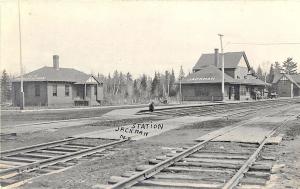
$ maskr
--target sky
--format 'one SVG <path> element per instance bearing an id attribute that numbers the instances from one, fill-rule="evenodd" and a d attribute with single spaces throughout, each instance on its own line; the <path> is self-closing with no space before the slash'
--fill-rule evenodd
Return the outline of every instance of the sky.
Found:
<path id="1" fill-rule="evenodd" d="M 245 51 L 251 66 L 255 68 L 259 65 L 266 70 L 276 61 L 282 62 L 288 57 L 293 57 L 294 61 L 300 63 L 300 44 L 284 44 L 278 45 L 278 43 L 300 43 L 300 1 L 173 1 L 124 1 L 68 0 L 20 0 L 21 6 L 22 60 L 25 72 L 29 72 L 44 66 L 52 66 L 52 55 L 57 54 L 60 58 L 60 67 L 71 67 L 89 74 L 95 74 L 100 73 L 106 75 L 117 69 L 125 73 L 130 72 L 135 78 L 144 73 L 153 75 L 156 70 L 162 72 L 173 68 L 178 75 L 181 64 L 186 72 L 190 72 L 202 53 L 213 53 L 215 48 L 220 48 L 219 32 L 223 34 L 224 52 Z M 1 70 L 5 68 L 8 72 L 16 75 L 20 75 L 19 48 L 18 5 L 16 0 L 0 0 L 0 56 Z M 268 44 L 266 45 L 253 45 L 255 44 Z"/>

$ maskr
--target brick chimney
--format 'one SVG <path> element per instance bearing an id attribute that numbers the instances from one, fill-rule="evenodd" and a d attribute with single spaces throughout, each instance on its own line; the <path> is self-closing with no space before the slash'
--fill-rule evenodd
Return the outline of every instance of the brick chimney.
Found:
<path id="1" fill-rule="evenodd" d="M 57 71 L 59 68 L 59 56 L 57 55 L 53 55 L 53 69 L 54 67 Z"/>
<path id="2" fill-rule="evenodd" d="M 217 68 L 218 67 L 219 57 L 219 49 L 217 48 L 215 49 L 213 50 L 215 50 L 214 57 L 214 64 Z"/>

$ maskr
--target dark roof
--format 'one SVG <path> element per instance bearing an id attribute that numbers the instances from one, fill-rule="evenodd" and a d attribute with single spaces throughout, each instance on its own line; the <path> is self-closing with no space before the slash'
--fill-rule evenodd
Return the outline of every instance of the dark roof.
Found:
<path id="1" fill-rule="evenodd" d="M 23 75 L 24 82 L 25 81 L 56 81 L 71 82 L 80 84 L 83 83 L 88 80 L 91 76 L 97 79 L 93 76 L 74 69 L 72 68 L 62 68 L 56 69 L 52 67 L 46 67 L 46 66 L 31 72 Z M 15 81 L 20 81 L 20 77 L 16 77 Z"/>
<path id="2" fill-rule="evenodd" d="M 290 75 L 293 79 L 295 82 L 300 83 L 300 74 L 293 74 L 295 75 Z"/>
<path id="3" fill-rule="evenodd" d="M 191 74 L 184 78 L 181 82 L 183 84 L 190 84 L 209 83 L 221 83 L 222 81 L 222 71 L 218 68 L 212 65 L 208 66 L 207 66 L 200 68 L 202 69 L 198 71 Z M 253 85 L 258 86 L 262 86 L 267 85 L 263 81 L 251 75 L 248 75 L 247 78 L 241 79 L 235 79 L 225 73 L 224 77 L 225 81 L 225 83 L 236 84 Z"/>
<path id="4" fill-rule="evenodd" d="M 222 82 L 222 71 L 216 67 L 212 65 L 209 66 L 203 67 L 202 68 L 202 69 L 189 75 L 186 77 L 181 81 L 183 84 L 186 83 L 218 83 Z M 230 83 L 234 82 L 234 79 L 225 73 L 225 74 L 224 78 L 226 83 Z"/>
<path id="5" fill-rule="evenodd" d="M 275 84 L 284 76 L 297 86 L 299 89 L 300 87 L 300 74 L 295 74 L 291 75 L 283 73 L 279 73 L 281 74 L 276 74 L 275 73 L 274 78 L 272 83 Z"/>
<path id="6" fill-rule="evenodd" d="M 281 78 L 283 75 L 284 74 L 274 74 L 274 77 L 272 83 L 274 84 L 278 82 Z"/>
<path id="7" fill-rule="evenodd" d="M 246 63 L 248 67 L 249 70 L 250 68 L 250 66 L 247 58 L 245 52 L 226 52 L 228 53 L 224 53 L 224 64 L 225 68 L 236 68 L 242 57 L 244 57 Z M 202 68 L 203 67 L 210 65 L 214 65 L 215 63 L 215 54 L 213 53 L 209 54 L 202 54 L 201 56 L 194 67 L 193 66 L 193 70 L 198 70 Z M 222 67 L 221 62 L 221 57 L 219 53 L 219 59 L 217 67 L 220 68 Z"/>

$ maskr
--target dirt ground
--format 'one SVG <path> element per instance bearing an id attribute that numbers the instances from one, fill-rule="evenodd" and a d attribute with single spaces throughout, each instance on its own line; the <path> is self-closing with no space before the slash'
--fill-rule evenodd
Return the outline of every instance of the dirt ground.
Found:
<path id="1" fill-rule="evenodd" d="M 27 146 L 54 141 L 57 140 L 61 140 L 74 135 L 83 133 L 88 132 L 96 131 L 105 129 L 122 125 L 131 124 L 134 122 L 140 122 L 144 121 L 157 120 L 157 118 L 147 118 L 131 119 L 111 121 L 101 121 L 90 124 L 78 126 L 70 127 L 66 127 L 54 129 L 47 129 L 30 133 L 25 133 L 17 134 L 17 136 L 3 136 L 0 138 L 1 146 L 1 151 Z"/>
<path id="2" fill-rule="evenodd" d="M 89 117 L 97 117 L 102 116 L 102 115 L 115 109 L 119 109 L 130 108 L 127 106 L 121 107 L 117 106 L 119 107 L 111 107 L 105 108 L 98 107 L 100 108 L 84 109 L 73 109 L 54 111 L 56 110 L 38 111 L 30 111 L 26 112 L 14 111 L 1 111 L 0 120 L 1 120 L 1 124 L 2 126 L 9 125 L 14 125 L 30 123 L 42 122 L 51 121 L 62 120 L 73 119 Z M 138 105 L 133 108 L 141 107 L 145 107 L 145 105 Z"/>
<path id="3" fill-rule="evenodd" d="M 114 151 L 113 155 L 106 156 L 103 158 L 97 158 L 88 161 L 84 161 L 76 166 L 59 173 L 49 175 L 33 179 L 28 183 L 20 187 L 23 189 L 33 189 L 72 188 L 94 188 L 98 184 L 106 184 L 110 177 L 120 175 L 125 172 L 132 170 L 139 165 L 146 164 L 147 160 L 159 155 L 165 154 L 173 148 L 178 147 L 189 146 L 195 143 L 194 139 L 213 131 L 246 119 L 241 117 L 237 119 L 221 119 L 203 122 L 186 126 L 166 132 L 160 135 L 142 140 L 130 142 L 117 147 Z M 285 134 L 283 142 L 279 144 L 275 154 L 278 159 L 276 164 L 283 166 L 275 175 L 277 175 L 269 186 L 273 186 L 272 188 L 300 188 L 300 128 L 299 119 L 289 124 L 279 132 Z M 65 138 L 70 135 L 93 131 L 108 128 L 112 126 L 131 124 L 133 120 L 124 120 L 115 122 L 101 122 L 82 126 L 67 128 L 63 128 L 51 131 L 42 131 L 31 133 L 26 133 L 15 139 L 2 141 L 0 146 L 8 149 L 61 139 Z M 134 120 L 139 122 L 148 120 L 142 117 L 142 120 Z M 287 114 L 290 112 L 284 112 Z"/>
<path id="4" fill-rule="evenodd" d="M 191 125 L 170 131 L 154 137 L 129 143 L 118 147 L 114 155 L 103 158 L 98 158 L 88 162 L 84 162 L 63 172 L 42 177 L 32 180 L 33 181 L 20 187 L 26 189 L 39 188 L 43 189 L 48 188 L 92 188 L 98 184 L 106 184 L 111 175 L 119 175 L 129 170 L 132 170 L 139 165 L 146 163 L 148 159 L 164 154 L 176 147 L 180 147 L 194 144 L 196 143 L 192 140 L 198 137 L 214 130 L 239 121 L 240 120 L 230 120 L 222 119 L 218 120 L 209 121 Z"/>
<path id="5" fill-rule="evenodd" d="M 286 188 L 290 188 L 295 189 L 300 188 L 300 119 L 296 119 L 298 120 L 293 121 L 286 126 L 279 132 L 284 134 L 283 141 L 281 142 L 273 153 L 278 158 L 275 166 L 279 168 L 275 170 L 273 175 L 270 183 L 265 188 L 279 189 Z"/>

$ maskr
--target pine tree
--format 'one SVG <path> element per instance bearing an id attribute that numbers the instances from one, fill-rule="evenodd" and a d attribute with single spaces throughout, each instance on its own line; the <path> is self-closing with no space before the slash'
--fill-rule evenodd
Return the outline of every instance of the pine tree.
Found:
<path id="1" fill-rule="evenodd" d="M 116 95 L 119 89 L 118 88 L 119 78 L 119 74 L 117 70 L 115 70 L 113 74 L 113 80 L 112 78 L 113 82 L 113 88 L 112 86 L 113 90 L 113 95 Z"/>
<path id="2" fill-rule="evenodd" d="M 8 101 L 9 100 L 10 100 L 11 89 L 10 88 L 10 79 L 5 69 L 4 69 L 2 73 L 1 80 L 1 103 L 4 103 Z"/>
<path id="3" fill-rule="evenodd" d="M 147 90 L 147 78 L 145 74 L 144 73 L 141 79 L 141 90 L 144 92 L 148 91 Z"/>
<path id="4" fill-rule="evenodd" d="M 156 96 L 158 96 L 158 87 L 159 83 L 158 79 L 159 81 L 158 75 L 155 71 L 155 75 L 152 81 L 151 86 L 151 95 Z"/>
<path id="5" fill-rule="evenodd" d="M 124 87 L 126 91 L 125 93 L 125 97 L 128 98 L 129 96 L 129 98 L 133 96 L 134 92 L 133 85 L 132 75 L 128 72 L 127 71 L 125 85 Z"/>
<path id="6" fill-rule="evenodd" d="M 182 80 L 184 78 L 185 74 L 181 65 L 179 73 L 179 78 L 177 79 Z"/>
<path id="7" fill-rule="evenodd" d="M 111 85 L 112 81 L 110 74 L 109 72 L 106 82 L 107 88 L 107 93 L 110 94 L 112 90 L 112 83 Z"/>
<path id="8" fill-rule="evenodd" d="M 286 59 L 283 63 L 282 69 L 283 68 L 284 73 L 289 74 L 296 74 L 297 72 L 297 63 L 292 60 L 294 58 L 288 57 L 287 60 Z"/>
<path id="9" fill-rule="evenodd" d="M 274 78 L 274 73 L 275 75 L 273 64 L 271 64 L 269 72 L 267 76 L 267 81 L 268 83 L 272 83 Z"/>
<path id="10" fill-rule="evenodd" d="M 127 89 L 126 85 L 126 81 L 124 80 L 126 80 L 125 75 L 121 72 L 120 71 L 119 78 L 119 83 L 118 81 L 119 84 L 118 85 L 119 93 L 123 95 L 126 93 L 126 89 Z"/>
<path id="11" fill-rule="evenodd" d="M 280 74 L 282 69 L 282 68 L 279 62 L 276 61 L 274 65 L 274 74 Z"/>
<path id="12" fill-rule="evenodd" d="M 157 82 L 158 80 L 157 87 L 157 96 L 159 97 L 163 97 L 164 95 L 164 89 L 166 89 L 166 87 L 164 87 L 164 83 L 163 79 L 164 81 L 164 76 L 162 75 L 158 72 L 157 73 Z"/>
<path id="13" fill-rule="evenodd" d="M 168 95 L 166 96 L 170 96 L 170 75 L 169 71 L 166 70 L 165 72 L 164 81 L 164 85 L 165 91 L 164 92 Z"/>
<path id="14" fill-rule="evenodd" d="M 176 92 L 175 77 L 174 71 L 172 68 L 170 78 L 170 96 L 176 96 Z"/>
<path id="15" fill-rule="evenodd" d="M 256 72 L 256 75 L 259 79 L 264 80 L 264 75 L 260 65 L 259 65 Z"/>
<path id="16" fill-rule="evenodd" d="M 140 92 L 138 88 L 138 82 L 136 78 L 133 83 L 133 92 L 135 97 L 138 98 L 140 97 Z"/>

